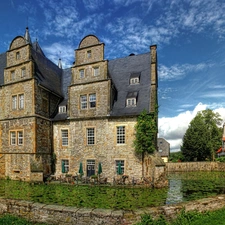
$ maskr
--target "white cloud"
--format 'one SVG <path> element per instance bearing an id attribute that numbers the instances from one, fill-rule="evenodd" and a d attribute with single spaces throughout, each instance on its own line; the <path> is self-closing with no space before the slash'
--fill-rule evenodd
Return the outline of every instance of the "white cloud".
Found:
<path id="1" fill-rule="evenodd" d="M 159 137 L 165 138 L 170 144 L 171 151 L 180 151 L 180 147 L 182 144 L 182 139 L 192 119 L 196 116 L 197 112 L 204 110 L 208 108 L 212 109 L 214 112 L 218 112 L 221 116 L 224 122 L 225 120 L 225 108 L 214 105 L 208 105 L 200 103 L 193 109 L 195 110 L 191 111 L 186 111 L 181 113 L 174 117 L 165 117 L 159 118 Z"/>

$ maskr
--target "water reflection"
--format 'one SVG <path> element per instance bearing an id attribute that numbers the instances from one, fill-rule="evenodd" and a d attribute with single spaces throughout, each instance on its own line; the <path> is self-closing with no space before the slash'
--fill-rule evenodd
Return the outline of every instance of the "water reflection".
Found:
<path id="1" fill-rule="evenodd" d="M 183 201 L 182 184 L 182 180 L 178 179 L 170 179 L 169 182 L 169 189 L 167 195 L 166 204 L 172 204 L 179 203 Z"/>

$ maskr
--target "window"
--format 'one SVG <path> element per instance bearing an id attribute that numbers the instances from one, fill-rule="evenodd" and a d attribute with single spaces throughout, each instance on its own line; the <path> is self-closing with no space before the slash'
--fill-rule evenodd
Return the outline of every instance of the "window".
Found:
<path id="1" fill-rule="evenodd" d="M 15 80 L 15 70 L 14 70 L 12 71 L 11 72 L 11 80 Z"/>
<path id="2" fill-rule="evenodd" d="M 23 141 L 24 139 L 23 135 L 23 131 L 10 131 L 10 145 L 23 145 Z"/>
<path id="3" fill-rule="evenodd" d="M 11 131 L 10 134 L 10 144 L 12 145 L 16 145 L 16 132 L 15 131 Z"/>
<path id="4" fill-rule="evenodd" d="M 88 50 L 87 53 L 87 58 L 91 58 L 91 50 Z"/>
<path id="5" fill-rule="evenodd" d="M 84 69 L 81 69 L 80 68 L 79 73 L 80 78 L 84 78 Z"/>
<path id="6" fill-rule="evenodd" d="M 90 108 L 95 108 L 96 106 L 96 94 L 90 94 L 89 97 Z"/>
<path id="7" fill-rule="evenodd" d="M 24 94 L 20 94 L 19 97 L 19 109 L 24 109 Z"/>
<path id="8" fill-rule="evenodd" d="M 90 145 L 94 145 L 95 143 L 95 129 L 93 128 L 87 128 L 87 144 Z"/>
<path id="9" fill-rule="evenodd" d="M 135 77 L 137 78 L 131 78 L 130 80 L 130 84 L 138 84 L 139 82 L 139 77 Z"/>
<path id="10" fill-rule="evenodd" d="M 21 131 L 19 131 L 17 132 L 18 136 L 18 145 L 23 145 L 23 132 Z"/>
<path id="11" fill-rule="evenodd" d="M 61 163 L 62 173 L 68 173 L 69 171 L 69 160 L 62 160 Z"/>
<path id="12" fill-rule="evenodd" d="M 136 106 L 136 98 L 130 98 L 128 99 L 127 100 L 127 106 Z"/>
<path id="13" fill-rule="evenodd" d="M 26 68 L 22 68 L 21 71 L 21 76 L 22 78 L 26 76 Z"/>
<path id="14" fill-rule="evenodd" d="M 125 126 L 118 126 L 117 129 L 117 144 L 125 144 Z"/>
<path id="15" fill-rule="evenodd" d="M 93 75 L 96 76 L 100 75 L 100 68 L 98 67 L 94 67 L 93 70 Z"/>
<path id="16" fill-rule="evenodd" d="M 83 95 L 80 97 L 81 103 L 81 109 L 86 109 L 87 107 L 87 95 Z"/>
<path id="17" fill-rule="evenodd" d="M 16 60 L 19 60 L 20 58 L 20 52 L 16 52 Z"/>
<path id="18" fill-rule="evenodd" d="M 121 171 L 123 175 L 124 173 L 124 160 L 117 160 L 115 161 L 116 163 L 116 173 L 118 173 L 119 163 L 121 167 Z"/>
<path id="19" fill-rule="evenodd" d="M 13 95 L 15 96 L 12 96 L 12 109 L 15 110 L 17 109 L 17 95 Z"/>
<path id="20" fill-rule="evenodd" d="M 62 144 L 62 146 L 68 146 L 68 130 L 67 129 L 63 129 L 64 130 L 61 130 Z"/>
<path id="21" fill-rule="evenodd" d="M 66 113 L 66 106 L 59 106 L 59 113 Z"/>

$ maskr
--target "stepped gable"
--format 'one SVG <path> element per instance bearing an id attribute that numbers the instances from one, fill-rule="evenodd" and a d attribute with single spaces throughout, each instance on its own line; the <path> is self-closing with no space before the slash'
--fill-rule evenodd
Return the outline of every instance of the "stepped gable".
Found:
<path id="1" fill-rule="evenodd" d="M 6 66 L 6 61 L 7 63 L 6 59 L 7 61 L 6 54 L 7 53 L 4 53 L 0 54 L 0 86 L 4 84 L 4 69 Z"/>
<path id="2" fill-rule="evenodd" d="M 149 113 L 150 105 L 150 101 L 149 103 L 150 95 L 151 82 L 150 76 L 151 78 L 150 65 L 150 53 L 145 53 L 147 54 L 133 55 L 127 57 L 111 60 L 108 63 L 108 72 L 117 90 L 117 100 L 115 100 L 113 106 L 112 111 L 110 115 L 113 116 L 139 115 L 145 108 Z M 136 107 L 126 107 L 126 97 L 131 97 L 136 95 L 137 103 Z M 134 76 L 139 76 L 140 80 L 140 84 L 130 84 L 130 78 L 136 77 Z"/>

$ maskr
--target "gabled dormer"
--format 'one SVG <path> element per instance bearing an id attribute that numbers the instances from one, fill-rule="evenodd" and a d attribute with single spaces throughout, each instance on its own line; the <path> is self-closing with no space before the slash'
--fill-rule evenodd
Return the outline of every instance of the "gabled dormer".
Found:
<path id="1" fill-rule="evenodd" d="M 17 82 L 31 77 L 32 73 L 31 52 L 30 50 L 31 46 L 31 41 L 28 29 L 27 27 L 26 30 L 24 37 L 20 36 L 18 36 L 12 40 L 8 51 L 7 52 L 6 61 L 7 61 L 5 70 L 4 71 L 4 82 L 5 84 Z"/>
<path id="2" fill-rule="evenodd" d="M 78 49 L 75 50 L 75 56 L 76 60 L 75 65 L 72 70 L 72 84 L 77 84 L 93 82 L 107 79 L 107 62 L 104 58 L 104 43 L 101 43 L 97 37 L 93 35 L 88 35 L 82 39 L 79 45 Z"/>

